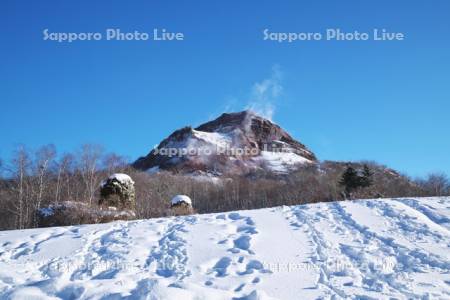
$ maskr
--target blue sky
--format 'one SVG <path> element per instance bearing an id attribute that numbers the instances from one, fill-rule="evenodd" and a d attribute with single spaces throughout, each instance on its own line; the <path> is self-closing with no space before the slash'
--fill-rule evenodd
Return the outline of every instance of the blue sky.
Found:
<path id="1" fill-rule="evenodd" d="M 132 160 L 146 153 L 157 143 L 173 131 L 185 125 L 198 125 L 225 111 L 241 110 L 258 100 L 269 102 L 274 108 L 273 120 L 314 151 L 321 160 L 375 160 L 416 177 L 435 171 L 450 173 L 450 121 L 450 2 L 443 1 L 147 1 L 6 1 L 0 3 L 1 53 L 0 84 L 0 157 L 8 158 L 15 145 L 22 143 L 32 148 L 49 143 L 55 144 L 60 152 L 71 151 L 84 143 L 97 143 Z M 184 33 L 186 40 L 177 42 L 135 41 L 100 41 L 61 43 L 44 41 L 42 31 L 47 28 L 52 32 L 103 32 L 107 28 L 119 28 L 123 31 L 151 32 L 155 27 Z M 380 42 L 372 41 L 306 41 L 288 44 L 262 40 L 265 27 L 274 32 L 322 32 L 328 28 L 340 28 L 344 31 L 370 32 L 375 28 L 405 33 L 405 41 Z M 275 82 L 271 87 L 278 91 L 267 98 L 255 96 L 255 86 Z"/>

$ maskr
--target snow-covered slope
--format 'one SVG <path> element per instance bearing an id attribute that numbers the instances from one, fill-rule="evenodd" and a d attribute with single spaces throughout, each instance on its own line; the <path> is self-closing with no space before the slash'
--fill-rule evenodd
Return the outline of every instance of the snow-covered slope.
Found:
<path id="1" fill-rule="evenodd" d="M 419 198 L 415 199 L 391 199 L 325 203 L 237 212 L 123 222 L 105 224 L 0 232 L 0 298 L 33 299 L 61 298 L 66 299 L 257 299 L 310 299 L 325 298 L 386 299 L 392 298 L 450 299 L 450 198 Z"/>

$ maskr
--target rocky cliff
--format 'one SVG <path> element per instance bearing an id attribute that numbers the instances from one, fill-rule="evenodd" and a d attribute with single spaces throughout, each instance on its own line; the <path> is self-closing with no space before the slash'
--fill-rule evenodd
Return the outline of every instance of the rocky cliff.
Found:
<path id="1" fill-rule="evenodd" d="M 201 125 L 197 128 L 187 127 L 177 130 L 164 140 L 146 156 L 140 158 L 133 163 L 134 167 L 141 170 L 154 172 L 162 169 L 176 173 L 218 176 L 223 175 L 244 175 L 260 171 L 278 174 L 285 174 L 305 164 L 313 164 L 317 161 L 315 155 L 304 145 L 293 138 L 279 126 L 268 120 L 250 111 L 245 111 L 236 113 L 224 113 L 219 118 Z"/>

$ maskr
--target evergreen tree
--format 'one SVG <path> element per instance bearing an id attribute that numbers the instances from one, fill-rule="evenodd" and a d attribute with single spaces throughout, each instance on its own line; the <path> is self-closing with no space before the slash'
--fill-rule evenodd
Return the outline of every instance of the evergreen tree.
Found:
<path id="1" fill-rule="evenodd" d="M 357 172 L 353 167 L 349 166 L 348 166 L 345 172 L 344 172 L 340 181 L 340 184 L 345 187 L 345 192 L 347 197 L 349 197 L 350 196 L 352 191 L 359 187 L 360 183 L 360 178 Z"/>
<path id="2" fill-rule="evenodd" d="M 362 175 L 360 180 L 361 182 L 361 187 L 368 187 L 372 185 L 373 183 L 373 178 L 372 180 L 373 173 L 370 169 L 368 165 L 364 164 L 363 169 Z"/>
<path id="3" fill-rule="evenodd" d="M 351 193 L 359 188 L 363 188 L 371 186 L 373 182 L 372 178 L 373 174 L 369 167 L 366 165 L 363 166 L 363 171 L 359 172 L 352 167 L 353 166 L 348 165 L 347 168 L 343 174 L 339 183 L 345 188 L 345 197 L 351 198 Z"/>

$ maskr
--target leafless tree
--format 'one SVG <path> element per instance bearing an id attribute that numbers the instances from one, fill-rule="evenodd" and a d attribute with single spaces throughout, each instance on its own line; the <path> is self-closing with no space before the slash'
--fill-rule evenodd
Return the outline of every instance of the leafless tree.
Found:
<path id="1" fill-rule="evenodd" d="M 66 200 L 71 200 L 71 180 L 73 176 L 70 170 L 73 170 L 74 158 L 73 154 L 64 154 L 59 160 L 57 164 L 57 174 L 56 178 L 55 197 L 55 202 L 61 202 L 61 196 L 65 189 L 64 197 L 66 197 Z"/>
<path id="2" fill-rule="evenodd" d="M 41 208 L 43 196 L 45 190 L 50 179 L 48 175 L 49 175 L 49 170 L 56 156 L 56 149 L 54 145 L 47 145 L 42 147 L 36 151 L 35 167 L 35 179 L 37 183 L 36 191 L 37 189 L 36 198 L 34 199 L 35 211 L 37 211 Z M 33 222 L 37 223 L 36 217 Z"/>
<path id="3" fill-rule="evenodd" d="M 116 154 L 112 153 L 109 153 L 103 157 L 103 166 L 108 175 L 112 174 L 117 172 L 118 170 L 123 169 L 127 166 L 127 162 L 125 158 Z"/>
<path id="4" fill-rule="evenodd" d="M 424 183 L 424 186 L 430 196 L 441 196 L 448 195 L 449 193 L 450 186 L 450 182 L 446 174 L 442 173 L 432 173 L 427 176 L 427 178 Z"/>
<path id="5" fill-rule="evenodd" d="M 79 155 L 79 160 L 78 165 L 81 177 L 85 187 L 85 193 L 87 201 L 91 206 L 93 200 L 100 181 L 99 171 L 101 158 L 103 152 L 103 148 L 100 145 L 86 144 L 81 147 Z"/>
<path id="6" fill-rule="evenodd" d="M 14 183 L 13 188 L 15 199 L 11 202 L 13 209 L 11 212 L 16 216 L 16 228 L 21 229 L 25 228 L 27 225 L 27 218 L 29 214 L 28 199 L 27 195 L 28 181 L 30 171 L 31 163 L 28 152 L 25 147 L 21 145 L 16 150 L 13 157 L 12 162 L 12 166 L 10 170 L 12 176 L 15 180 L 15 185 Z"/>

